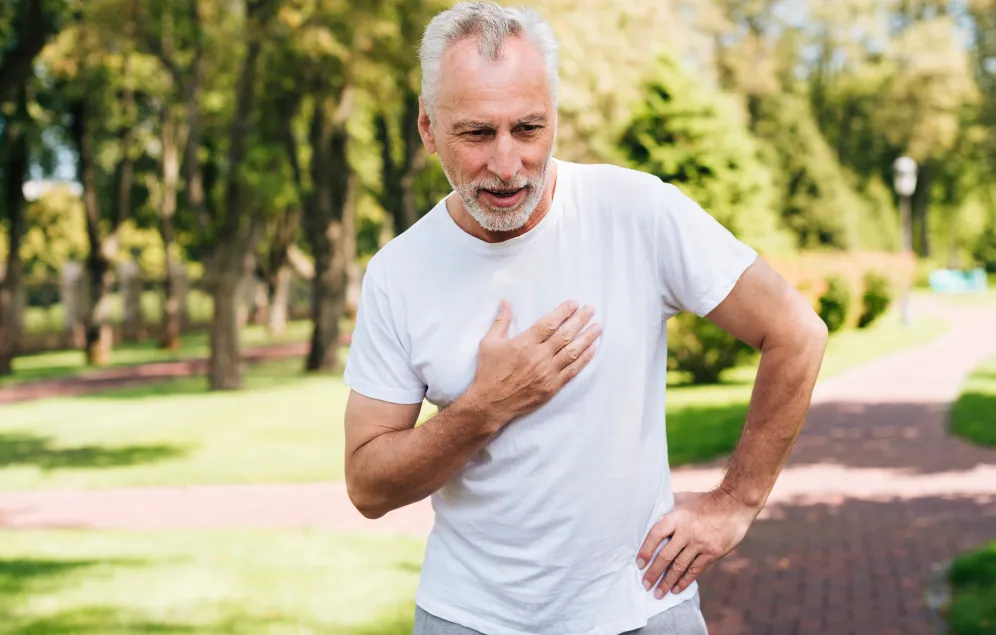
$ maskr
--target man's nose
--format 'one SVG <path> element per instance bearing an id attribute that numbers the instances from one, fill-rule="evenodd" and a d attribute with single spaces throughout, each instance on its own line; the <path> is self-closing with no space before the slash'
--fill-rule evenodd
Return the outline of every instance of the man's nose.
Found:
<path id="1" fill-rule="evenodd" d="M 512 181 L 520 170 L 521 166 L 521 157 L 515 143 L 510 134 L 499 134 L 496 138 L 494 146 L 494 151 L 489 161 L 488 167 L 490 171 L 504 181 Z"/>

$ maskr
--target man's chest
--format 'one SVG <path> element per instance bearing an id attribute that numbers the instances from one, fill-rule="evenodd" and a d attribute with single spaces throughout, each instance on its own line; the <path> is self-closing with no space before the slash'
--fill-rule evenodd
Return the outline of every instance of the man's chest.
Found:
<path id="1" fill-rule="evenodd" d="M 410 311 L 407 319 L 412 365 L 427 386 L 427 400 L 438 405 L 445 405 L 465 391 L 475 375 L 479 342 L 493 322 L 503 298 L 509 302 L 512 315 L 509 337 L 515 337 L 567 300 L 576 300 L 580 307 L 590 303 L 596 311 L 592 321 L 602 325 L 603 333 L 598 342 L 596 357 L 568 389 L 583 391 L 586 383 L 596 381 L 602 373 L 622 373 L 642 367 L 656 349 L 664 328 L 662 306 L 651 263 L 632 254 L 620 254 L 619 259 L 566 250 L 556 254 L 544 253 L 479 263 L 448 273 L 447 282 L 432 285 Z"/>

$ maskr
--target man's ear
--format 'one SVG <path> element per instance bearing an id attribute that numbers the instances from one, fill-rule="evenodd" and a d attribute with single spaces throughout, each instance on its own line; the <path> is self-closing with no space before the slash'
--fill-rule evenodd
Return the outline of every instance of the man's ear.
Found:
<path id="1" fill-rule="evenodd" d="M 419 95 L 419 110 L 418 127 L 420 136 L 428 153 L 432 154 L 436 152 L 437 148 L 432 130 L 431 121 L 427 113 L 423 97 Z"/>

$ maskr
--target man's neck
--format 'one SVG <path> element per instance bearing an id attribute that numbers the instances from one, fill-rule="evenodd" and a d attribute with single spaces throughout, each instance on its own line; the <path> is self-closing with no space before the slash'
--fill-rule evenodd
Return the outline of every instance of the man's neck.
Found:
<path id="1" fill-rule="evenodd" d="M 460 228 L 469 234 L 485 242 L 492 243 L 499 243 L 523 235 L 537 226 L 551 209 L 558 176 L 558 169 L 555 161 L 550 161 L 547 182 L 543 196 L 537 206 L 524 225 L 518 229 L 505 232 L 499 231 L 491 231 L 484 228 L 472 217 L 458 196 L 450 196 L 446 202 L 447 209 L 450 215 Z"/>

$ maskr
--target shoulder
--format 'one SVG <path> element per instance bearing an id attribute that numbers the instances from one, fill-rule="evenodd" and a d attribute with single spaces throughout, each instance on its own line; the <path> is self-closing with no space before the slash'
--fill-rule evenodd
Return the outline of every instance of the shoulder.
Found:
<path id="1" fill-rule="evenodd" d="M 440 210 L 440 203 L 423 216 L 404 232 L 392 238 L 375 252 L 366 265 L 364 280 L 369 277 L 387 291 L 393 281 L 398 286 L 404 286 L 400 281 L 407 277 L 406 274 L 414 272 L 432 251 L 432 247 L 439 239 L 438 214 Z"/>
<path id="2" fill-rule="evenodd" d="M 567 167 L 573 177 L 575 185 L 588 192 L 626 198 L 653 196 L 659 195 L 664 184 L 659 177 L 649 173 L 626 167 L 607 163 L 587 164 L 574 163 L 561 161 L 561 164 Z"/>
<path id="3" fill-rule="evenodd" d="M 678 186 L 664 181 L 656 175 L 627 167 L 609 164 L 587 164 L 565 163 L 569 171 L 570 186 L 576 199 L 584 206 L 591 204 L 594 209 L 610 216 L 615 220 L 629 219 L 640 224 L 650 223 L 656 226 L 663 216 L 671 216 L 675 220 L 679 220 L 697 207 L 696 203 L 685 194 Z"/>

